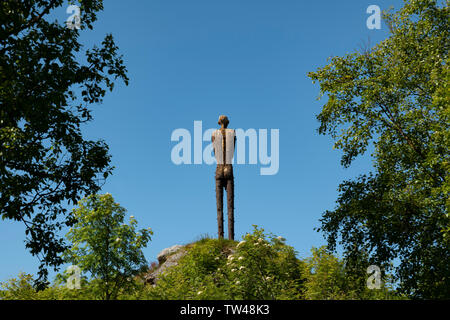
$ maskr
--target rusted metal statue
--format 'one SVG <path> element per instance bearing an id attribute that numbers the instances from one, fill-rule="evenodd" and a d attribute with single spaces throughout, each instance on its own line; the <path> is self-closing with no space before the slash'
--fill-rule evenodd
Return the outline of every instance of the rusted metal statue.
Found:
<path id="1" fill-rule="evenodd" d="M 223 217 L 223 192 L 226 188 L 227 198 L 228 222 L 228 235 L 230 240 L 234 240 L 234 181 L 232 161 L 234 153 L 236 138 L 235 130 L 227 128 L 229 123 L 228 117 L 221 115 L 218 122 L 221 128 L 213 132 L 212 136 L 212 140 L 215 157 L 217 161 L 217 166 L 215 175 L 216 187 L 217 216 L 218 226 L 218 238 L 224 238 Z"/>

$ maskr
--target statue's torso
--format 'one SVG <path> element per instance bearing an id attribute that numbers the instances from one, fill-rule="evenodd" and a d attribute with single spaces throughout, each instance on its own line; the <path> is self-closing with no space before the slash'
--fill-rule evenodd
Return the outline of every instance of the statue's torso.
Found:
<path id="1" fill-rule="evenodd" d="M 214 152 L 216 160 L 218 165 L 232 165 L 233 155 L 234 157 L 235 142 L 235 138 L 236 134 L 234 129 L 219 129 L 213 132 L 214 140 L 213 145 L 215 152 Z"/>

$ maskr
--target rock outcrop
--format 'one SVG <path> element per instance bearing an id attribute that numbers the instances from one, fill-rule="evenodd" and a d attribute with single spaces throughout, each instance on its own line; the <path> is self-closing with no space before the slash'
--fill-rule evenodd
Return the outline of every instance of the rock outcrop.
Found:
<path id="1" fill-rule="evenodd" d="M 155 286 L 160 276 L 169 268 L 177 265 L 179 260 L 185 255 L 187 251 L 186 252 L 185 246 L 181 245 L 175 245 L 168 248 L 162 250 L 157 256 L 159 264 L 157 268 L 151 272 L 146 275 L 145 278 L 146 283 L 148 283 Z"/>

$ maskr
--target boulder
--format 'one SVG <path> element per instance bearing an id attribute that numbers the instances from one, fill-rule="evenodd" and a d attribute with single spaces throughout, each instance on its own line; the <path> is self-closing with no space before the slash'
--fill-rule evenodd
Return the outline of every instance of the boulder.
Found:
<path id="1" fill-rule="evenodd" d="M 166 261 L 167 257 L 173 254 L 178 251 L 185 246 L 181 245 L 175 245 L 168 248 L 162 250 L 157 256 L 158 261 L 160 265 L 164 263 Z"/>
<path id="2" fill-rule="evenodd" d="M 159 264 L 157 268 L 153 272 L 149 273 L 145 276 L 145 281 L 151 285 L 155 285 L 160 276 L 169 268 L 177 265 L 179 260 L 186 254 L 185 246 L 181 245 L 175 245 L 165 249 L 160 252 L 157 257 Z"/>

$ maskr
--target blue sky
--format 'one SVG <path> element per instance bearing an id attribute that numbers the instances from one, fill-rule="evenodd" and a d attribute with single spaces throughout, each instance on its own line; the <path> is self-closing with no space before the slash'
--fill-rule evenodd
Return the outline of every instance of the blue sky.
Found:
<path id="1" fill-rule="evenodd" d="M 113 33 L 129 71 L 130 85 L 117 84 L 116 89 L 106 97 L 102 105 L 94 106 L 94 120 L 83 129 L 89 139 L 103 139 L 109 144 L 115 170 L 103 188 L 102 193 L 108 192 L 137 219 L 141 228 L 150 227 L 154 230 L 153 239 L 144 251 L 148 262 L 154 261 L 159 251 L 172 245 L 189 243 L 203 234 L 217 235 L 214 173 L 215 167 L 208 165 L 174 165 L 171 160 L 171 150 L 176 143 L 170 140 L 173 129 L 185 128 L 193 132 L 194 121 L 202 121 L 204 130 L 216 127 L 219 114 L 227 114 L 231 128 L 280 129 L 279 172 L 272 176 L 260 176 L 260 165 L 235 165 L 235 227 L 237 240 L 256 225 L 284 238 L 298 251 L 300 257 L 308 256 L 311 247 L 325 244 L 322 235 L 313 230 L 325 210 L 334 208 L 339 183 L 369 170 L 371 166 L 370 155 L 359 159 L 347 170 L 340 166 L 340 151 L 332 149 L 332 139 L 317 134 L 318 123 L 315 117 L 326 100 L 317 101 L 319 87 L 307 77 L 307 73 L 325 65 L 328 57 L 354 52 L 369 37 L 372 44 L 387 37 L 387 27 L 383 23 L 380 31 L 366 28 L 367 6 L 375 4 L 383 10 L 393 6 L 400 9 L 402 0 L 301 1 L 297 0 L 170 0 L 130 1 L 108 0 L 92 31 L 86 31 L 81 38 L 87 49 L 101 41 L 106 33 Z M 23 225 L 3 220 L 0 224 L 0 282 L 15 276 L 21 271 L 35 274 L 39 262 L 25 250 Z M 63 8 L 53 14 L 62 24 L 68 16 Z"/>

